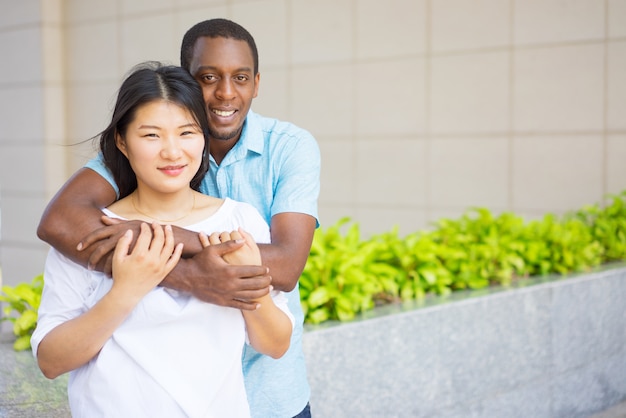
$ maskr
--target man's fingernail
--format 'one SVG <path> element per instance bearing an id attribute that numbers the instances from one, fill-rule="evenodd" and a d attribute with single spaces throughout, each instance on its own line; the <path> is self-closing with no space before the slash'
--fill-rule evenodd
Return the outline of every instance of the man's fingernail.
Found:
<path id="1" fill-rule="evenodd" d="M 93 265 L 90 263 L 87 264 L 87 268 L 89 271 L 93 271 L 94 269 Z"/>
<path id="2" fill-rule="evenodd" d="M 77 248 L 78 251 L 81 251 L 83 248 L 83 243 L 81 242 L 79 242 L 76 248 Z"/>

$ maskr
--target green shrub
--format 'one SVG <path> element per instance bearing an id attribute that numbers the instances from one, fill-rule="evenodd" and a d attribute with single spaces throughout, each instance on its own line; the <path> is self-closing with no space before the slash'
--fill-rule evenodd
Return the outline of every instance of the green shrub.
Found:
<path id="1" fill-rule="evenodd" d="M 0 301 L 8 303 L 4 308 L 1 320 L 13 322 L 13 333 L 17 337 L 14 343 L 14 350 L 19 351 L 30 349 L 30 338 L 36 326 L 37 320 L 37 314 L 40 303 L 43 286 L 43 275 L 38 275 L 29 283 L 20 283 L 14 287 L 8 286 L 3 286 L 0 296 Z M 13 315 L 15 312 L 17 316 Z"/>
<path id="2" fill-rule="evenodd" d="M 482 208 L 471 209 L 457 219 L 441 219 L 429 230 L 415 232 L 400 238 L 396 229 L 362 240 L 358 225 L 345 218 L 325 229 L 319 228 L 315 233 L 310 254 L 300 280 L 301 301 L 307 323 L 316 324 L 330 320 L 349 321 L 358 314 L 379 305 L 422 298 L 429 294 L 445 294 L 464 289 L 478 289 L 493 285 L 508 285 L 518 278 L 584 271 L 603 263 L 626 259 L 626 190 L 618 195 L 610 195 L 605 206 L 591 205 L 560 217 L 548 213 L 541 219 L 528 222 L 510 212 L 494 216 L 489 210 Z M 8 302 L 2 319 L 12 321 L 17 339 L 14 346 L 16 350 L 30 349 L 30 337 L 35 327 L 43 283 L 41 274 L 29 284 L 23 283 L 13 287 L 3 286 L 0 301 Z"/>
<path id="3" fill-rule="evenodd" d="M 432 230 L 414 232 L 400 239 L 396 229 L 365 240 L 360 239 L 359 226 L 346 217 L 326 229 L 320 228 L 315 233 L 311 252 L 300 281 L 301 298 L 306 322 L 316 324 L 329 320 L 348 320 L 378 304 L 402 300 L 420 299 L 429 294 L 444 294 L 463 289 L 478 289 L 493 285 L 507 285 L 518 278 L 585 271 L 602 263 L 626 259 L 626 190 L 620 194 L 610 196 L 605 207 L 593 205 L 560 217 L 548 213 L 541 219 L 528 222 L 510 212 L 495 216 L 485 208 L 471 209 L 457 219 L 442 219 L 434 224 Z M 341 227 L 348 227 L 345 235 L 341 233 Z"/>

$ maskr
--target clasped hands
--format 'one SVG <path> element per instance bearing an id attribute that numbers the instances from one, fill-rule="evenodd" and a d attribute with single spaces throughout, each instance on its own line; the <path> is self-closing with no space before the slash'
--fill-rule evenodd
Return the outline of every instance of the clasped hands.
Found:
<path id="1" fill-rule="evenodd" d="M 201 300 L 218 305 L 253 311 L 257 306 L 256 302 L 270 291 L 271 278 L 268 268 L 261 265 L 261 255 L 258 247 L 252 238 L 243 231 L 237 231 L 207 235 L 174 227 L 176 242 L 184 242 L 182 256 L 175 267 L 159 285 L 189 293 Z M 90 251 L 87 268 L 100 270 L 111 276 L 112 272 L 113 253 L 120 239 L 124 237 L 128 230 L 132 230 L 132 242 L 129 246 L 131 253 L 140 234 L 142 221 L 125 221 L 103 216 L 102 221 L 104 226 L 87 235 L 76 248 L 80 251 Z"/>

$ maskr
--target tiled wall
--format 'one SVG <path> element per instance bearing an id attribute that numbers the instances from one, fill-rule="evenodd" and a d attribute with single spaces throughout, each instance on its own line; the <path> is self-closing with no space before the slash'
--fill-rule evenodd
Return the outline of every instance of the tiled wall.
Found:
<path id="1" fill-rule="evenodd" d="M 246 26 L 256 38 L 260 50 L 261 88 L 253 107 L 259 113 L 292 121 L 310 130 L 320 143 L 323 158 L 320 215 L 323 227 L 346 215 L 359 222 L 364 234 L 383 232 L 398 224 L 402 233 L 414 231 L 443 216 L 457 216 L 470 206 L 485 206 L 497 212 L 511 210 L 533 219 L 548 211 L 559 213 L 601 200 L 604 194 L 626 188 L 626 0 L 242 0 L 21 0 L 0 0 L 0 172 L 0 196 L 2 207 L 1 261 L 6 283 L 26 279 L 42 265 L 45 248 L 34 235 L 41 210 L 58 186 L 93 153 L 90 142 L 63 148 L 58 143 L 74 144 L 89 138 L 105 126 L 120 77 L 136 63 L 149 58 L 177 63 L 180 40 L 187 27 L 205 18 L 228 17 Z"/>

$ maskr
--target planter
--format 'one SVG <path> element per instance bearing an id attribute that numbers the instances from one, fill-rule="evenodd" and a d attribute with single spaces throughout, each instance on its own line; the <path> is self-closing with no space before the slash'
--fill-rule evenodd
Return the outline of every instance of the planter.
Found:
<path id="1" fill-rule="evenodd" d="M 434 298 L 408 305 L 383 307 L 355 322 L 307 327 L 303 341 L 312 391 L 311 404 L 314 417 L 502 417 L 565 418 L 584 417 L 613 405 L 626 398 L 626 264 L 617 264 L 582 275 L 525 280 L 508 289 L 499 288 L 452 295 L 446 298 Z"/>

